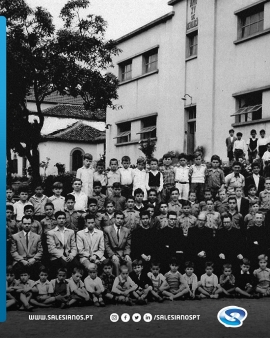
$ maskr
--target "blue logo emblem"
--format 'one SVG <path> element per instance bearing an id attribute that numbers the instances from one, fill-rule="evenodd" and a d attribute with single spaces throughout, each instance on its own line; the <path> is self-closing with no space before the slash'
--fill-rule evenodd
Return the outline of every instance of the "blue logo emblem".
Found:
<path id="1" fill-rule="evenodd" d="M 227 306 L 229 307 L 225 307 L 219 311 L 217 317 L 220 323 L 226 327 L 237 328 L 241 326 L 242 326 L 244 320 L 246 319 L 247 315 L 247 311 L 243 308 L 236 306 Z"/>

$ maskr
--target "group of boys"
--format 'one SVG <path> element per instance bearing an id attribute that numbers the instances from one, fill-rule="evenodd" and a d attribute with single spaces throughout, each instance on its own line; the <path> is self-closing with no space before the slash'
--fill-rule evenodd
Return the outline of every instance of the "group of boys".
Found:
<path id="1" fill-rule="evenodd" d="M 270 179 L 260 176 L 261 165 L 255 160 L 252 164 L 252 175 L 246 178 L 241 173 L 241 162 L 234 161 L 231 173 L 225 176 L 220 166 L 221 161 L 218 155 L 212 155 L 210 169 L 202 161 L 202 154 L 195 153 L 194 164 L 188 166 L 186 154 L 180 154 L 178 164 L 173 167 L 170 153 L 163 155 L 163 165 L 158 167 L 158 160 L 153 158 L 150 162 L 150 170 L 146 171 L 144 160 L 139 157 L 136 169 L 131 169 L 129 156 L 122 157 L 122 168 L 118 168 L 118 160 L 111 159 L 109 172 L 105 174 L 103 164 L 98 161 L 96 172 L 91 168 L 92 156 L 85 153 L 84 166 L 79 169 L 73 183 L 73 191 L 65 197 L 61 196 L 63 184 L 55 181 L 52 188 L 53 196 L 48 197 L 43 194 L 43 186 L 36 186 L 35 195 L 28 200 L 27 188 L 19 188 L 19 201 L 14 202 L 12 187 L 7 187 L 7 241 L 9 270 L 7 303 L 28 310 L 35 306 L 49 306 L 56 303 L 63 308 L 78 303 L 91 301 L 97 306 L 104 306 L 106 301 L 121 302 L 131 305 L 135 302 L 145 304 L 149 298 L 159 301 L 185 298 L 188 294 L 193 300 L 195 296 L 217 298 L 220 293 L 227 295 L 236 292 L 249 297 L 255 289 L 257 294 L 269 295 L 270 270 L 262 263 L 255 283 L 250 280 L 245 284 L 254 286 L 238 290 L 232 273 L 239 270 L 238 265 L 255 267 L 258 255 L 267 263 L 270 244 Z M 224 272 L 219 282 L 213 271 L 213 265 L 218 273 Z M 194 263 L 196 273 L 200 276 L 206 271 L 199 283 L 194 273 Z M 185 267 L 186 274 L 182 276 L 178 269 Z M 14 280 L 16 275 L 21 277 L 19 281 Z M 81 278 L 88 274 L 83 283 Z M 39 279 L 34 283 L 30 278 Z M 163 276 L 167 270 L 170 265 L 170 271 Z"/>

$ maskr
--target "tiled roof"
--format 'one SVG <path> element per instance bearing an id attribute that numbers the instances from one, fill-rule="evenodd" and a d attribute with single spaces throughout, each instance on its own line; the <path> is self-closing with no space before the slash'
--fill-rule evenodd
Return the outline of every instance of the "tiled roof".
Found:
<path id="1" fill-rule="evenodd" d="M 57 92 L 55 92 L 49 95 L 44 99 L 44 103 L 60 103 L 67 104 L 82 105 L 84 101 L 83 100 L 80 96 L 76 97 L 77 98 L 67 95 L 61 95 Z M 30 91 L 30 95 L 27 96 L 27 100 L 30 101 L 35 101 L 35 97 L 32 90 Z"/>
<path id="2" fill-rule="evenodd" d="M 100 131 L 90 126 L 84 124 L 84 123 L 80 121 L 73 124 L 73 125 L 61 130 L 56 131 L 43 137 L 43 140 L 50 140 L 71 141 L 81 142 L 96 143 L 101 143 L 105 142 L 105 131 Z"/>
<path id="3" fill-rule="evenodd" d="M 46 109 L 42 111 L 45 116 L 64 117 L 91 120 L 101 121 L 105 121 L 106 119 L 106 114 L 104 110 L 99 110 L 92 112 L 94 111 L 85 110 L 83 105 L 61 104 L 56 104 L 58 105 Z"/>

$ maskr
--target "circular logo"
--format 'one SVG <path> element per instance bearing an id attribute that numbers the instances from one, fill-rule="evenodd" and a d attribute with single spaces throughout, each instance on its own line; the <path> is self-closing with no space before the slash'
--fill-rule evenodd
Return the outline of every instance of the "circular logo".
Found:
<path id="1" fill-rule="evenodd" d="M 236 328 L 242 326 L 244 320 L 246 319 L 247 315 L 247 311 L 243 308 L 236 306 L 227 306 L 229 307 L 225 307 L 219 311 L 217 317 L 220 323 L 226 327 L 232 327 Z"/>
<path id="2" fill-rule="evenodd" d="M 145 313 L 147 314 L 144 314 L 143 318 L 145 322 L 151 322 L 152 320 L 152 315 L 149 313 Z"/>
<path id="3" fill-rule="evenodd" d="M 138 313 L 136 313 L 132 315 L 132 320 L 135 322 L 140 322 L 141 318 L 141 315 Z"/>
<path id="4" fill-rule="evenodd" d="M 117 322 L 119 319 L 119 315 L 116 313 L 112 313 L 110 316 L 110 320 L 113 322 Z"/>
<path id="5" fill-rule="evenodd" d="M 124 322 L 128 322 L 130 319 L 130 315 L 127 313 L 123 313 L 121 316 L 121 320 Z"/>

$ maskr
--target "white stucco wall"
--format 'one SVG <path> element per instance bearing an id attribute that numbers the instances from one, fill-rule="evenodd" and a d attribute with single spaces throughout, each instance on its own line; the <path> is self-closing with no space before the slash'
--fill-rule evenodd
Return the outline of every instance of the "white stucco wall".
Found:
<path id="1" fill-rule="evenodd" d="M 157 112 L 157 150 L 154 156 L 159 157 L 164 153 L 170 150 L 186 151 L 185 129 L 187 129 L 184 108 L 184 104 L 189 105 L 190 101 L 182 101 L 181 97 L 186 93 L 192 96 L 192 102 L 196 104 L 197 114 L 196 123 L 197 127 L 196 136 L 196 145 L 205 146 L 207 160 L 214 153 L 219 154 L 223 160 L 227 160 L 226 155 L 225 139 L 236 119 L 231 116 L 236 110 L 236 100 L 232 95 L 239 92 L 250 90 L 270 85 L 269 71 L 270 67 L 270 34 L 259 36 L 238 44 L 233 43 L 237 38 L 237 16 L 234 12 L 258 1 L 256 0 L 229 0 L 225 1 L 217 0 L 198 0 L 196 14 L 199 20 L 198 31 L 198 57 L 186 62 L 186 24 L 189 20 L 186 16 L 188 12 L 188 1 L 180 1 L 172 8 L 176 14 L 165 23 L 162 23 L 118 44 L 123 52 L 113 60 L 116 64 L 159 44 L 158 55 L 158 73 L 121 85 L 118 92 L 119 98 L 116 103 L 122 105 L 124 109 L 117 111 L 107 110 L 107 122 L 113 126 L 107 131 L 107 161 L 114 156 L 119 159 L 124 155 L 130 155 L 133 164 L 142 153 L 138 150 L 138 144 L 115 146 L 116 142 L 114 138 L 117 134 L 116 122 Z M 235 131 L 242 131 L 245 141 L 249 138 L 250 130 L 254 128 L 258 133 L 261 128 L 266 129 L 267 136 L 270 136 L 270 121 L 253 122 L 234 127 Z M 263 99 L 262 118 L 270 118 L 270 89 L 262 93 Z M 133 78 L 141 73 L 142 58 L 139 56 L 133 59 L 132 74 Z M 264 2 L 264 29 L 270 28 L 270 2 Z M 132 123 L 131 140 L 140 139 L 135 133 L 139 121 Z M 114 73 L 118 76 L 118 67 L 114 67 Z"/>

